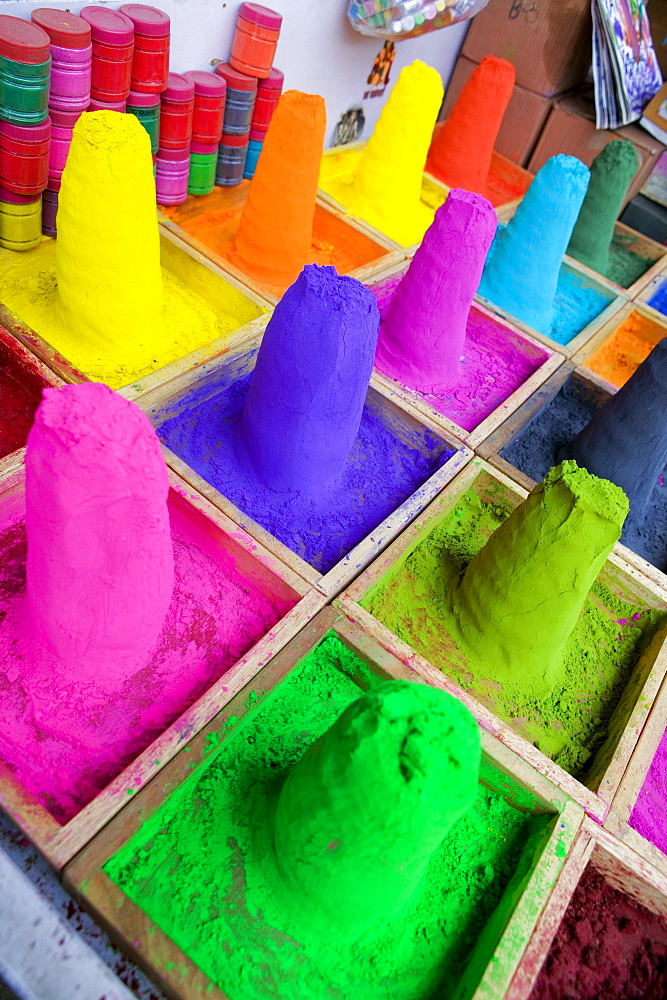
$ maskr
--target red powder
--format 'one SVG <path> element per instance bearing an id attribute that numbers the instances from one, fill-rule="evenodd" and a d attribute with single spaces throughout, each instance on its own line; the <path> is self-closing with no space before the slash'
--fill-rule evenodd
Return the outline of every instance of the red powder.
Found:
<path id="1" fill-rule="evenodd" d="M 576 889 L 529 1000 L 654 1000 L 663 1000 L 667 995 L 667 923 L 624 893 L 612 887 L 596 869 L 589 865 Z"/>
<path id="2" fill-rule="evenodd" d="M 40 402 L 42 389 L 50 383 L 40 371 L 38 364 L 6 331 L 0 328 L 0 458 L 25 445 L 35 411 Z"/>

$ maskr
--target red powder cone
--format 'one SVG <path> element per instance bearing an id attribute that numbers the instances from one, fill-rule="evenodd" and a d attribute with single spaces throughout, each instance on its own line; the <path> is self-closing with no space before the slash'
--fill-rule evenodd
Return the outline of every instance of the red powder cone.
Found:
<path id="1" fill-rule="evenodd" d="M 246 274 L 252 275 L 262 282 L 283 290 L 295 280 L 306 262 L 311 248 L 313 221 L 326 124 L 325 102 L 322 97 L 291 90 L 282 95 L 271 121 L 243 211 L 232 257 Z"/>
<path id="2" fill-rule="evenodd" d="M 515 81 L 515 69 L 507 60 L 487 55 L 475 70 L 461 92 L 445 124 L 438 129 L 431 145 L 425 169 L 450 187 L 485 194 L 494 146 L 504 113 L 511 97 Z"/>

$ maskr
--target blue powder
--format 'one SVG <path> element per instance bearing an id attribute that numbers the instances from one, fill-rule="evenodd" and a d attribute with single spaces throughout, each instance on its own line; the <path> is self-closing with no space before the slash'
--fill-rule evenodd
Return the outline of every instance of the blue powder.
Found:
<path id="1" fill-rule="evenodd" d="M 588 285 L 589 278 L 561 266 L 554 303 L 554 316 L 549 336 L 558 343 L 564 345 L 568 343 L 600 315 L 614 298 L 614 294 Z"/>
<path id="2" fill-rule="evenodd" d="M 667 315 L 667 279 L 663 279 L 658 289 L 650 299 L 649 298 L 648 304 L 665 315 Z"/>
<path id="3" fill-rule="evenodd" d="M 405 444 L 386 429 L 367 402 L 359 430 L 342 481 L 312 498 L 294 491 L 276 492 L 264 486 L 236 459 L 234 433 L 250 386 L 251 372 L 230 383 L 232 377 L 223 367 L 215 373 L 216 383 L 212 390 L 210 380 L 202 387 L 193 389 L 178 405 L 179 414 L 166 420 L 157 428 L 160 439 L 202 477 L 245 513 L 321 573 L 325 573 L 407 499 L 455 453 L 441 439 L 422 428 L 420 434 L 420 449 Z M 160 421 L 169 413 L 167 409 L 157 416 Z"/>
<path id="4" fill-rule="evenodd" d="M 584 385 L 581 381 L 570 376 L 555 398 L 510 442 L 500 452 L 500 456 L 537 482 L 541 481 L 552 466 L 557 465 L 559 448 L 570 443 L 589 421 L 608 397 Z M 658 479 L 648 503 L 645 517 L 638 521 L 630 515 L 626 521 L 621 539 L 623 544 L 658 568 L 667 572 L 667 466 Z"/>

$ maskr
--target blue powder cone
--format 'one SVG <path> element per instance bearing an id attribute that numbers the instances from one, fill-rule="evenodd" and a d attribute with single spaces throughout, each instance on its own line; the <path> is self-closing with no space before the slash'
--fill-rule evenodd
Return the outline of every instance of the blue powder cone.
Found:
<path id="1" fill-rule="evenodd" d="M 307 265 L 277 305 L 264 334 L 251 385 L 238 430 L 237 441 L 257 477 L 271 489 L 314 494 L 341 477 L 359 428 L 374 359 L 379 325 L 379 313 L 373 293 L 355 279 L 339 275 L 332 266 Z"/>
<path id="2" fill-rule="evenodd" d="M 504 230 L 499 231 L 489 254 L 478 293 L 544 335 L 549 335 L 552 325 L 555 298 L 560 268 L 588 186 L 591 171 L 580 161 L 573 156 L 558 155 L 549 159 L 536 176 L 514 215 Z"/>

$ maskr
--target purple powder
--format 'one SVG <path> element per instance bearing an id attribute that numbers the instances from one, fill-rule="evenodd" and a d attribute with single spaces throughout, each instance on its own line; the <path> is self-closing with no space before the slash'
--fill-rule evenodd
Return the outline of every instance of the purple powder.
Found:
<path id="1" fill-rule="evenodd" d="M 249 391 L 251 375 L 239 376 L 223 366 L 215 371 L 213 380 L 193 390 L 177 404 L 178 415 L 170 417 L 170 409 L 160 411 L 158 433 L 162 441 L 233 503 L 320 572 L 325 573 L 402 503 L 454 454 L 440 439 L 423 428 L 419 438 L 411 431 L 413 448 L 398 439 L 385 425 L 374 404 L 374 394 L 370 392 L 364 407 L 359 430 L 340 481 L 311 497 L 296 492 L 272 490 L 262 485 L 243 462 L 239 462 L 235 446 L 235 432 Z M 245 368 L 252 367 L 256 351 L 245 358 Z"/>
<path id="2" fill-rule="evenodd" d="M 648 304 L 665 315 L 667 315 L 667 278 L 663 278 L 657 290 L 648 301 Z"/>
<path id="3" fill-rule="evenodd" d="M 457 382 L 447 393 L 424 396 L 426 402 L 466 431 L 472 431 L 491 414 L 538 369 L 550 356 L 548 351 L 530 343 L 517 332 L 474 304 L 467 320 L 466 335 Z M 403 274 L 395 274 L 370 288 L 378 301 L 381 317 L 384 318 L 393 294 Z"/>

